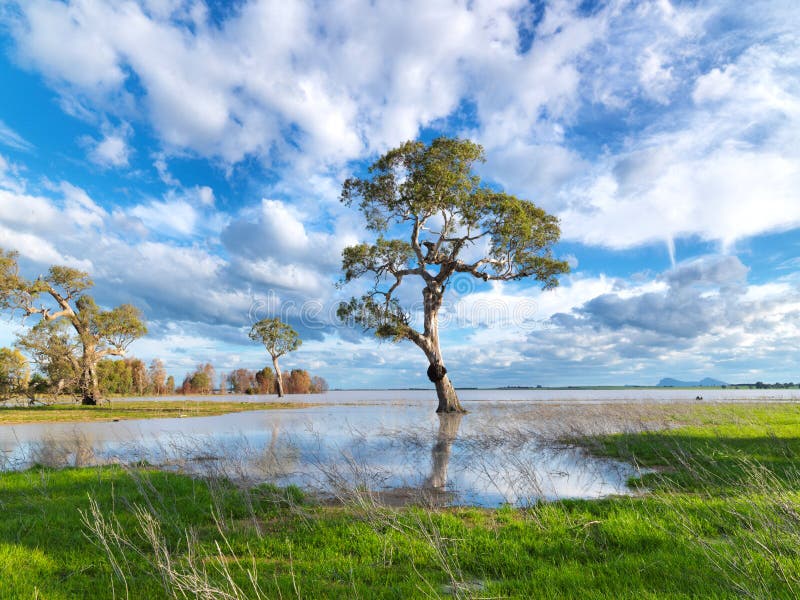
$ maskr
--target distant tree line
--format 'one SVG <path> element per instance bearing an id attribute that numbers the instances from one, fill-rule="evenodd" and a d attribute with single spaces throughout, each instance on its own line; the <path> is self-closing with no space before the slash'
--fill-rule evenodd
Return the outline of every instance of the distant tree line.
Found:
<path id="1" fill-rule="evenodd" d="M 770 384 L 759 381 L 753 383 L 742 383 L 732 384 L 725 386 L 721 386 L 724 388 L 726 387 L 730 389 L 791 389 L 800 387 L 800 383 L 789 382 L 787 383 L 782 383 L 778 382 Z"/>
<path id="2" fill-rule="evenodd" d="M 96 364 L 96 372 L 99 391 L 104 396 L 160 396 L 178 394 L 202 394 L 223 393 L 250 394 L 277 394 L 277 384 L 273 370 L 268 365 L 260 370 L 236 369 L 217 378 L 215 368 L 209 363 L 200 364 L 194 371 L 187 374 L 181 384 L 177 386 L 174 376 L 168 375 L 163 360 L 155 359 L 148 364 L 134 356 L 122 359 L 103 359 Z M 7 402 L 14 398 L 25 400 L 32 403 L 46 394 L 56 399 L 61 395 L 81 395 L 80 375 L 66 368 L 59 369 L 55 364 L 49 362 L 43 372 L 32 372 L 30 363 L 18 349 L 0 348 L 0 401 Z M 284 393 L 295 394 L 320 393 L 330 389 L 324 378 L 311 375 L 304 369 L 295 369 L 281 375 Z"/>
<path id="3" fill-rule="evenodd" d="M 240 368 L 228 373 L 223 373 L 217 378 L 216 370 L 211 363 L 203 363 L 186 375 L 181 385 L 176 388 L 170 376 L 166 382 L 167 393 L 192 394 L 230 393 L 241 394 L 278 394 L 278 387 L 276 377 L 272 369 L 268 365 L 259 370 Z M 325 379 L 319 376 L 312 376 L 304 369 L 295 369 L 281 375 L 284 393 L 296 394 L 319 393 L 328 391 L 329 387 Z"/>

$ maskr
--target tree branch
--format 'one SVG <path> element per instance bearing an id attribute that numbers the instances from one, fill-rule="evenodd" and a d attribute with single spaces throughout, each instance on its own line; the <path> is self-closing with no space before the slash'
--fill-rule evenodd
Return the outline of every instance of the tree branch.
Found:
<path id="1" fill-rule="evenodd" d="M 96 355 L 100 358 L 107 356 L 125 356 L 127 351 L 123 348 L 117 347 L 108 347 L 103 349 L 96 352 Z"/>

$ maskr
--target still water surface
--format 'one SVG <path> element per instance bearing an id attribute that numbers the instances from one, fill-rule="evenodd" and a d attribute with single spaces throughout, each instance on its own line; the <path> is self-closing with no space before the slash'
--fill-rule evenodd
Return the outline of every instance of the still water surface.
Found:
<path id="1" fill-rule="evenodd" d="M 523 505 L 543 499 L 570 498 L 594 498 L 629 492 L 625 482 L 638 471 L 629 464 L 592 457 L 583 449 L 553 441 L 564 435 L 584 431 L 617 431 L 636 427 L 620 418 L 637 405 L 694 399 L 699 392 L 708 401 L 796 400 L 799 390 L 558 390 L 466 390 L 459 393 L 470 414 L 440 418 L 433 412 L 435 401 L 430 391 L 381 391 L 335 392 L 310 396 L 290 396 L 291 401 L 319 403 L 309 408 L 234 413 L 223 416 L 79 423 L 55 423 L 0 426 L 0 469 L 20 469 L 35 463 L 67 466 L 143 460 L 177 470 L 299 486 L 327 495 L 344 496 L 354 489 L 369 490 L 386 502 L 425 501 L 441 504 L 500 505 L 505 503 Z M 598 429 L 598 404 L 617 415 Z M 227 395 L 222 400 L 265 400 L 261 397 Z"/>

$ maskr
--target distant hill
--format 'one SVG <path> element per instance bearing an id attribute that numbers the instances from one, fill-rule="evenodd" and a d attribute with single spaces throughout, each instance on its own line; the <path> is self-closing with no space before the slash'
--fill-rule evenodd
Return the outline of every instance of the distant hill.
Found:
<path id="1" fill-rule="evenodd" d="M 672 378 L 662 378 L 657 385 L 657 387 L 715 387 L 727 385 L 725 382 L 707 377 L 699 381 L 683 381 Z"/>

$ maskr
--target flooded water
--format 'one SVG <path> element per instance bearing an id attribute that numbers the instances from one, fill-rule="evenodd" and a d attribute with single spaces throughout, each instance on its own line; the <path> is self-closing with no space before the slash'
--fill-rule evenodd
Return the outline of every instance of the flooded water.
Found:
<path id="1" fill-rule="evenodd" d="M 58 423 L 0 426 L 0 468 L 21 469 L 35 463 L 61 466 L 143 461 L 180 471 L 297 485 L 324 495 L 345 496 L 355 490 L 367 490 L 386 503 L 422 502 L 495 506 L 506 503 L 523 505 L 543 499 L 600 497 L 628 492 L 625 482 L 637 472 L 632 465 L 593 457 L 580 448 L 555 442 L 566 434 L 634 430 L 644 426 L 636 418 L 635 406 L 679 400 L 695 400 L 697 390 L 570 390 L 558 391 L 529 390 L 465 391 L 459 393 L 469 414 L 462 416 L 436 416 L 434 395 L 429 391 L 339 392 L 310 396 L 291 396 L 290 400 L 320 403 L 310 408 L 244 412 L 212 417 L 80 423 Z M 706 400 L 794 400 L 798 390 L 768 390 L 757 396 L 731 390 L 700 391 Z M 224 396 L 223 400 L 261 400 L 265 398 Z"/>
<path id="2" fill-rule="evenodd" d="M 646 389 L 623 388 L 621 389 L 498 389 L 493 390 L 459 389 L 458 394 L 462 403 L 547 403 L 558 402 L 597 403 L 658 402 L 691 401 L 699 395 L 706 401 L 742 402 L 763 401 L 789 401 L 800 400 L 800 389 L 766 389 L 762 390 L 651 388 Z M 288 397 L 291 401 L 302 402 L 345 404 L 427 403 L 435 405 L 435 394 L 430 390 L 336 390 L 323 394 L 293 395 Z M 276 396 L 221 395 L 201 397 L 205 401 L 234 401 L 253 402 L 276 399 Z M 185 395 L 171 397 L 135 398 L 139 400 L 186 400 Z"/>

